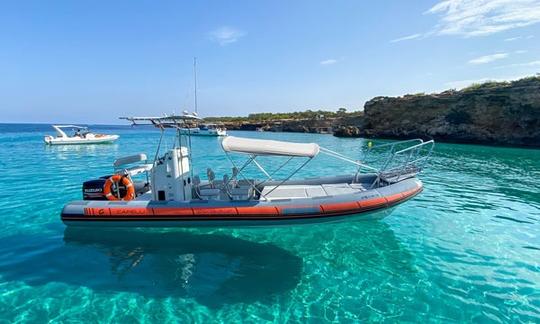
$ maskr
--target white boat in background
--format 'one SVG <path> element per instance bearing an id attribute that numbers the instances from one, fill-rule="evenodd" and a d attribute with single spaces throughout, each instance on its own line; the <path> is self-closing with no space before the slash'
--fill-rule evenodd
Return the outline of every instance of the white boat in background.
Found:
<path id="1" fill-rule="evenodd" d="M 182 113 L 186 117 L 190 117 L 189 123 L 184 123 L 183 127 L 178 128 L 178 130 L 181 135 L 196 136 L 227 136 L 227 132 L 224 126 L 213 123 L 201 123 L 202 119 L 198 117 L 197 92 L 197 79 L 196 58 L 194 58 L 193 73 L 194 71 L 194 102 L 195 112 L 191 114 L 186 110 Z"/>
<path id="2" fill-rule="evenodd" d="M 90 144 L 111 143 L 118 139 L 120 135 L 97 134 L 90 132 L 87 127 L 80 126 L 74 125 L 52 125 L 56 132 L 56 136 L 46 135 L 44 138 L 45 143 L 51 145 L 83 144 Z M 70 129 L 74 132 L 72 136 L 68 136 L 64 130 L 65 129 Z"/>
<path id="3" fill-rule="evenodd" d="M 225 127 L 222 127 L 216 124 L 210 123 L 202 124 L 199 127 L 181 128 L 180 131 L 182 135 L 205 136 L 227 136 L 227 132 Z"/>

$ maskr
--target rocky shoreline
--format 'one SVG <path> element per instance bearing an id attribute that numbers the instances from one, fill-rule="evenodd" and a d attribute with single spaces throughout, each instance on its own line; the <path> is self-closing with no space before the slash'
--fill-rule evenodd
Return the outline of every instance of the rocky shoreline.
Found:
<path id="1" fill-rule="evenodd" d="M 407 95 L 399 97 L 376 97 L 365 103 L 364 112 L 331 117 L 259 120 L 226 121 L 222 122 L 228 129 L 235 130 L 317 133 L 331 133 L 338 137 L 355 137 L 401 139 L 415 138 L 434 139 L 438 141 L 495 145 L 508 145 L 540 147 L 540 75 L 510 82 L 491 82 L 473 85 L 458 91 L 450 90 L 439 93 Z"/>
<path id="2" fill-rule="evenodd" d="M 450 142 L 469 143 L 493 145 L 510 145 L 540 147 L 540 77 L 532 77 L 510 82 L 492 82 L 472 86 L 459 91 L 451 90 L 436 94 L 407 95 L 400 97 L 377 97 L 365 103 L 364 115 L 358 120 L 337 126 L 334 132 L 334 136 L 351 137 L 384 138 L 401 139 L 418 137 Z"/>
<path id="3" fill-rule="evenodd" d="M 257 131 L 257 130 L 269 132 L 292 132 L 309 133 L 332 134 L 334 129 L 343 121 L 339 118 L 326 118 L 324 119 L 304 119 L 286 120 L 260 121 L 225 122 L 221 122 L 228 130 L 234 130 Z"/>

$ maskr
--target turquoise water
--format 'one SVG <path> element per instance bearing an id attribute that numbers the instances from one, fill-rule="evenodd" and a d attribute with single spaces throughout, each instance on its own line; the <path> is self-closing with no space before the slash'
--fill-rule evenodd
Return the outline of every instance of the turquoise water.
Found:
<path id="1" fill-rule="evenodd" d="M 361 321 L 540 322 L 540 150 L 448 144 L 438 144 L 430 168 L 421 176 L 426 190 L 418 197 L 396 208 L 392 215 L 381 221 L 357 222 L 269 229 L 143 230 L 67 230 L 58 217 L 63 204 L 80 197 L 81 181 L 110 173 L 112 162 L 116 157 L 141 152 L 153 156 L 158 133 L 152 130 L 134 130 L 128 127 L 102 128 L 98 130 L 122 135 L 116 145 L 46 147 L 41 136 L 50 132 L 47 125 L 0 125 L 0 166 L 3 178 L 0 205 L 0 320 L 24 322 L 66 321 L 107 322 L 159 321 L 164 322 L 230 322 L 238 320 L 281 322 Z M 329 148 L 358 158 L 365 142 L 358 139 L 341 139 L 326 135 L 278 133 L 236 132 L 235 135 L 299 141 L 315 141 Z M 202 174 L 211 165 L 219 176 L 230 171 L 216 138 L 193 138 L 194 169 Z M 343 163 L 319 157 L 308 165 L 307 176 L 348 172 L 354 170 Z"/>

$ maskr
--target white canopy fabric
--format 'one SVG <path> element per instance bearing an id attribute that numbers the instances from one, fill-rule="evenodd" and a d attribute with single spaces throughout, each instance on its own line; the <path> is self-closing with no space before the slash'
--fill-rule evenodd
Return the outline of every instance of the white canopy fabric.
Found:
<path id="1" fill-rule="evenodd" d="M 314 157 L 319 153 L 320 149 L 319 145 L 314 143 L 298 143 L 270 140 L 252 139 L 229 136 L 222 140 L 222 148 L 227 152 L 237 152 L 258 155 L 272 155 L 283 156 L 306 157 Z"/>
<path id="2" fill-rule="evenodd" d="M 89 128 L 85 126 L 69 125 L 52 125 L 53 127 L 64 128 L 82 129 L 86 129 Z"/>
<path id="3" fill-rule="evenodd" d="M 113 165 L 114 167 L 118 167 L 124 165 L 145 161 L 147 160 L 147 158 L 146 154 L 143 153 L 124 157 L 118 159 L 114 161 Z"/>

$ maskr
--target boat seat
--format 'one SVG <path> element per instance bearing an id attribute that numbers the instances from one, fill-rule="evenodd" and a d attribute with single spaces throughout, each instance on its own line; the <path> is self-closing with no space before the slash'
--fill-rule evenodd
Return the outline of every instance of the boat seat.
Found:
<path id="1" fill-rule="evenodd" d="M 132 177 L 142 173 L 151 171 L 153 167 L 153 165 L 151 164 L 142 164 L 144 165 L 132 166 L 134 167 L 124 169 L 124 171 Z"/>
<path id="2" fill-rule="evenodd" d="M 253 196 L 254 190 L 248 181 L 242 180 L 239 181 L 234 177 L 238 175 L 234 173 L 234 167 L 233 170 L 233 178 L 231 178 L 227 175 L 223 175 L 223 181 L 222 188 L 226 193 L 228 197 L 232 200 L 250 200 Z"/>
<path id="3" fill-rule="evenodd" d="M 214 200 L 219 198 L 221 190 L 216 188 L 211 188 L 213 187 L 209 184 L 201 185 L 201 181 L 199 176 L 196 174 L 193 178 L 193 186 L 194 192 L 197 197 L 198 198 L 202 200 Z"/>

